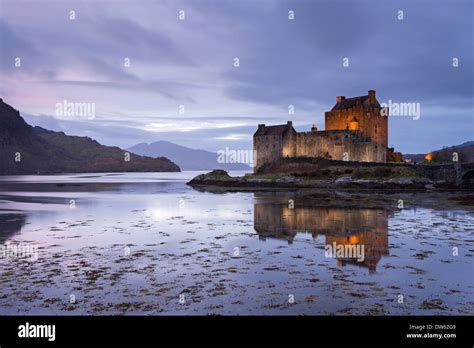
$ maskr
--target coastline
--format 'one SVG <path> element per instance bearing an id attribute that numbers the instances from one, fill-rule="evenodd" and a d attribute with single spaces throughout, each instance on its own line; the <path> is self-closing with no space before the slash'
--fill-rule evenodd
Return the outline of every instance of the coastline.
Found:
<path id="1" fill-rule="evenodd" d="M 345 190 L 356 189 L 360 190 L 395 191 L 430 191 L 447 190 L 465 192 L 472 192 L 472 187 L 462 187 L 446 180 L 432 180 L 426 177 L 412 175 L 408 176 L 400 175 L 393 175 L 390 172 L 388 176 L 379 176 L 375 175 L 371 176 L 361 177 L 356 174 L 348 174 L 343 171 L 336 175 L 329 171 L 325 172 L 301 173 L 250 174 L 238 177 L 233 177 L 223 170 L 215 170 L 204 174 L 198 175 L 186 184 L 195 187 L 218 187 L 236 190 L 288 189 L 340 189 Z"/>

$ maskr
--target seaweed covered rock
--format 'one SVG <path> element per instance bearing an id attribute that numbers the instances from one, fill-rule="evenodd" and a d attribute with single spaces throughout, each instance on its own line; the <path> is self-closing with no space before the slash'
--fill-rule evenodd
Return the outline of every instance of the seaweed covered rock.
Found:
<path id="1" fill-rule="evenodd" d="M 223 170 L 214 170 L 210 172 L 205 174 L 201 174 L 195 177 L 187 184 L 191 185 L 212 185 L 217 183 L 217 182 L 221 183 L 220 182 L 231 179 L 227 171 Z"/>

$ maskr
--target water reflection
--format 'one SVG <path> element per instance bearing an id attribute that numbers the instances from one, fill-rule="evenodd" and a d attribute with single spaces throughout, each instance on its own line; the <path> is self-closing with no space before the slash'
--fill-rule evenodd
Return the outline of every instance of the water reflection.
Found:
<path id="1" fill-rule="evenodd" d="M 273 238 L 287 240 L 290 245 L 298 232 L 310 233 L 315 240 L 319 235 L 324 235 L 326 245 L 354 246 L 360 245 L 364 247 L 364 260 L 360 261 L 355 257 L 336 257 L 338 266 L 342 266 L 348 263 L 367 267 L 371 273 L 376 272 L 376 266 L 381 257 L 389 254 L 388 239 L 388 211 L 381 209 L 329 208 L 313 207 L 300 207 L 296 206 L 292 208 L 286 203 L 255 203 L 254 208 L 254 228 L 260 239 Z"/>
<path id="2" fill-rule="evenodd" d="M 78 181 L 62 176 L 32 182 L 18 177 L 12 182 L 0 179 L 0 244 L 38 246 L 39 256 L 34 263 L 19 257 L 0 257 L 0 314 L 57 315 L 179 314 L 320 315 L 466 315 L 472 312 L 472 262 L 474 214 L 459 203 L 473 201 L 467 194 L 428 193 L 395 195 L 311 190 L 236 192 L 223 189 L 195 190 L 185 185 L 185 180 L 167 179 L 167 173 L 154 173 L 137 180 L 134 174 L 108 175 L 98 178 L 83 177 Z M 345 246 L 364 246 L 364 259 L 337 255 L 328 258 L 323 246 L 334 244 Z M 69 304 L 69 294 L 73 291 L 81 297 L 78 305 Z M 404 306 L 396 301 L 401 292 L 414 305 Z M 177 295 L 186 288 L 186 305 L 178 304 Z M 408 208 L 394 210 L 398 199 L 404 199 Z M 289 306 L 287 294 L 295 294 L 299 300 Z M 242 253 L 239 258 L 234 254 L 236 246 Z M 459 248 L 459 255 L 453 256 L 453 247 Z M 388 225 L 390 225 L 390 258 L 388 239 Z M 124 258 L 124 251 L 131 249 L 131 254 Z M 344 268 L 335 267 L 346 264 L 357 265 Z M 71 209 L 70 200 L 75 200 L 75 208 Z"/>
<path id="3" fill-rule="evenodd" d="M 15 234 L 21 230 L 26 223 L 26 216 L 22 214 L 10 213 L 0 214 L 0 242 L 3 242 L 7 240 Z"/>

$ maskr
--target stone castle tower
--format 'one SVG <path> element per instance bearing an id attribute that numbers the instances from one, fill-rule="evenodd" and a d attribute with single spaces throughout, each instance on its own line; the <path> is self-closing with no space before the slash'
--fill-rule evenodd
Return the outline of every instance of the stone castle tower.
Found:
<path id="1" fill-rule="evenodd" d="M 325 131 L 319 131 L 314 124 L 310 132 L 296 132 L 290 120 L 285 125 L 268 126 L 260 124 L 254 135 L 255 171 L 265 164 L 278 161 L 283 158 L 304 157 L 315 157 L 338 160 L 369 162 L 385 162 L 388 140 L 388 109 L 382 110 L 373 90 L 369 90 L 367 95 L 350 98 L 342 96 L 336 97 L 336 103 L 330 111 L 325 113 Z"/>
<path id="2" fill-rule="evenodd" d="M 376 92 L 373 90 L 369 90 L 368 95 L 359 97 L 349 98 L 342 96 L 336 97 L 336 104 L 331 111 L 325 113 L 325 130 L 342 130 L 347 129 L 349 130 L 360 131 L 362 136 L 370 138 L 374 142 L 387 146 L 388 144 L 388 114 L 384 116 L 381 115 L 381 107 L 376 98 Z"/>

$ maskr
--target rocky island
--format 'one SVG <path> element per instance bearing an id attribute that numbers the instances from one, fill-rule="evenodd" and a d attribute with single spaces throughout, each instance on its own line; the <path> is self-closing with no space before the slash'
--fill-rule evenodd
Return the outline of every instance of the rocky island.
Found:
<path id="1" fill-rule="evenodd" d="M 471 163 L 459 164 L 431 165 L 418 165 L 383 163 L 370 163 L 348 162 L 320 159 L 310 159 L 306 161 L 286 160 L 279 161 L 266 170 L 238 177 L 233 177 L 223 170 L 215 170 L 206 174 L 198 175 L 187 184 L 194 187 L 211 186 L 235 189 L 253 190 L 275 188 L 328 188 L 349 189 L 414 190 L 453 189 L 473 189 L 473 174 L 474 167 Z"/>

